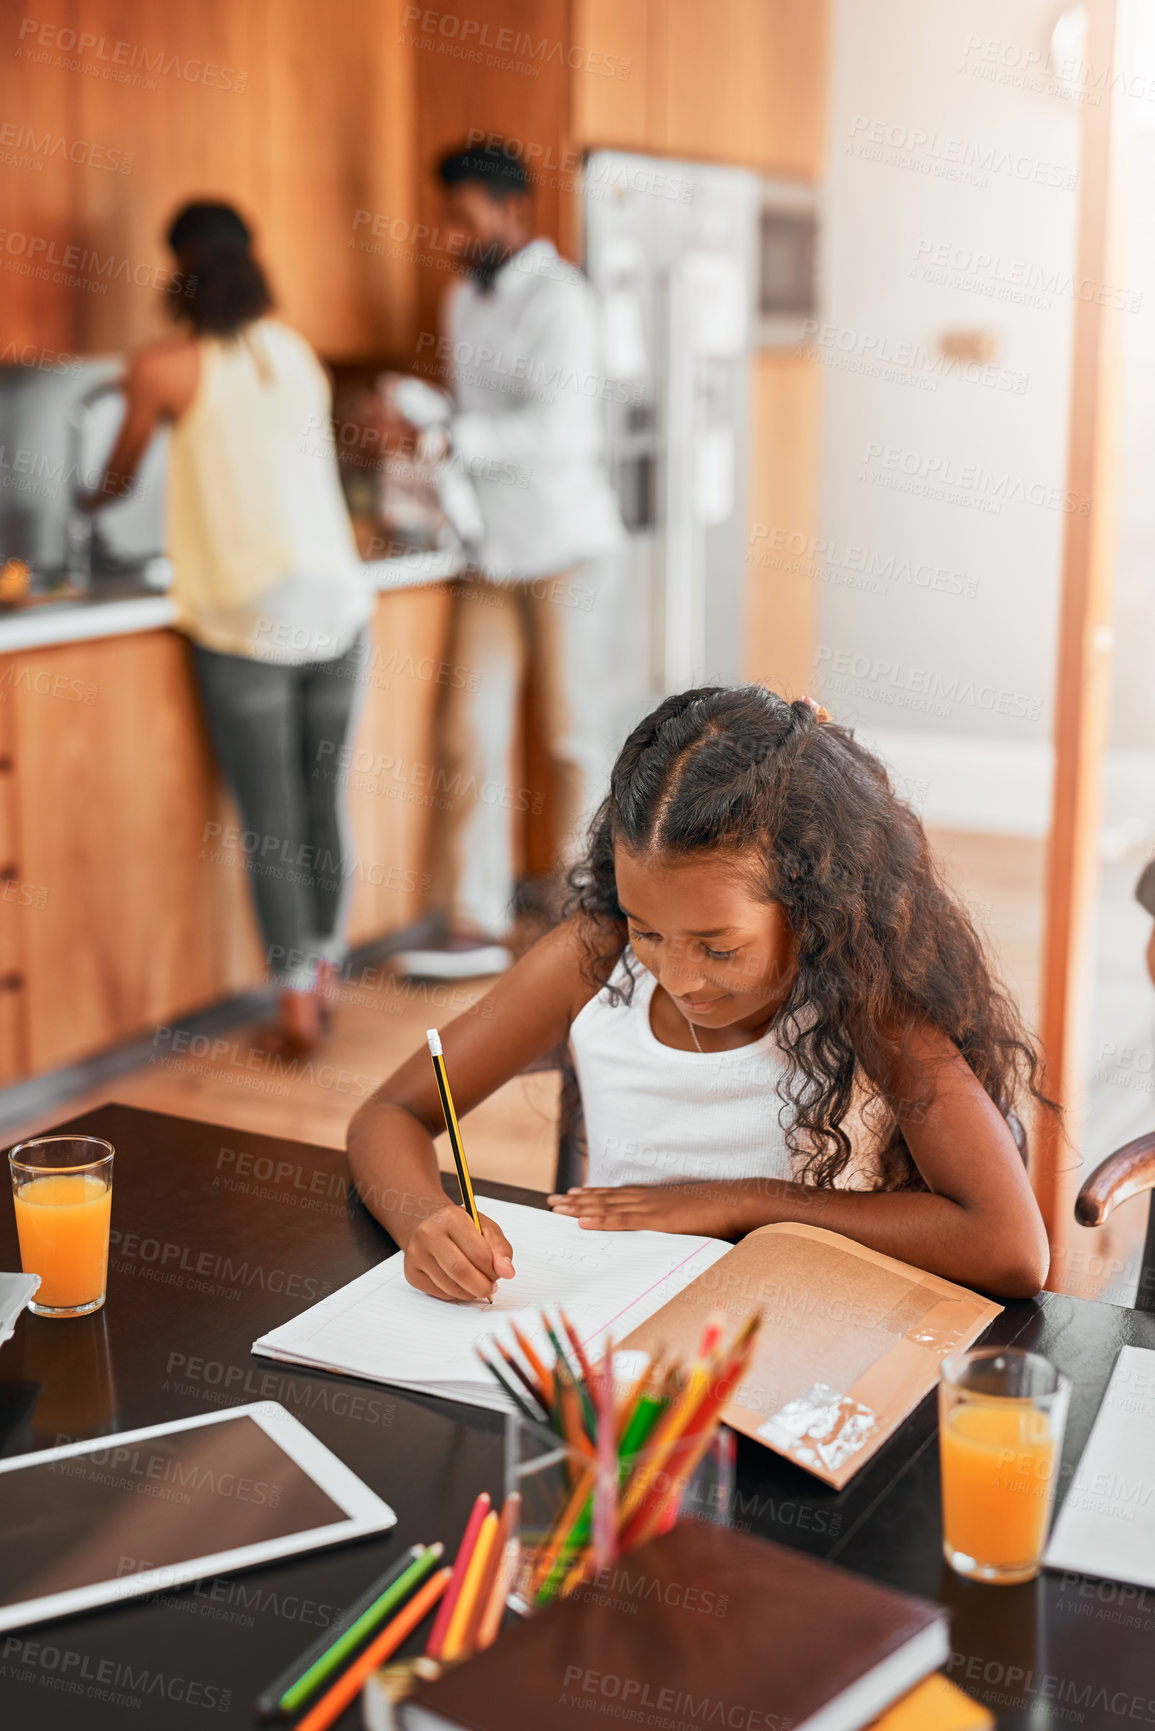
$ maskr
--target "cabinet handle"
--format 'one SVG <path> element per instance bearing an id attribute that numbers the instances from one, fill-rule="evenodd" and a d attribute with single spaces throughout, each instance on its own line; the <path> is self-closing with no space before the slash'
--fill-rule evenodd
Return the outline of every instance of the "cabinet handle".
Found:
<path id="1" fill-rule="evenodd" d="M 11 773 L 14 768 L 14 758 L 8 753 L 0 753 L 0 774 L 4 774 Z"/>
<path id="2" fill-rule="evenodd" d="M 19 876 L 19 869 L 13 862 L 0 866 L 0 882 L 7 882 L 16 880 Z"/>
<path id="3" fill-rule="evenodd" d="M 24 976 L 18 971 L 14 971 L 0 977 L 0 990 L 16 992 L 24 988 Z"/>

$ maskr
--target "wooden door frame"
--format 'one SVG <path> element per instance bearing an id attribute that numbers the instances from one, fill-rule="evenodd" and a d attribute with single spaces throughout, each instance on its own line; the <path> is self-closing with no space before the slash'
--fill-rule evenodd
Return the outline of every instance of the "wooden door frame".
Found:
<path id="1" fill-rule="evenodd" d="M 1046 1112 L 1037 1117 L 1031 1173 L 1051 1244 L 1054 1279 L 1074 1230 L 1073 1201 L 1079 1187 L 1100 821 L 1102 768 L 1108 728 L 1118 481 L 1119 315 L 1092 294 L 1077 293 L 1074 308 L 1066 482 L 1068 507 L 1064 528 L 1054 706 L 1054 759 L 1051 817 L 1047 855 L 1041 1029 L 1048 1092 L 1064 1108 L 1062 1127 Z M 1075 281 L 1078 286 L 1117 284 L 1119 109 L 1109 78 L 1095 89 L 1096 101 L 1082 104 Z M 1087 0 L 1088 36 L 1083 62 L 1092 69 L 1116 69 L 1121 0 Z"/>

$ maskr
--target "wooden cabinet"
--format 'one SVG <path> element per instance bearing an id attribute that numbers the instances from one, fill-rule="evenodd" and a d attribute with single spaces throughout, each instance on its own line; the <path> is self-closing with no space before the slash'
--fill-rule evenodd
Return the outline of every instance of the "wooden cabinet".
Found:
<path id="1" fill-rule="evenodd" d="M 825 117 L 826 7 L 822 0 L 715 0 L 707 7 L 695 0 L 574 0 L 573 37 L 578 49 L 572 83 L 573 131 L 576 142 L 732 163 L 806 177 L 816 175 L 822 162 Z"/>
<path id="2" fill-rule="evenodd" d="M 19 909 L 23 951 L 26 1064 L 30 1074 L 57 1067 L 201 1005 L 256 977 L 252 944 L 231 956 L 226 942 L 245 888 L 238 872 L 223 876 L 211 863 L 220 798 L 196 702 L 185 642 L 169 631 L 57 646 L 4 657 L 2 677 L 11 714 L 20 843 L 19 878 L 32 894 L 30 904 Z"/>
<path id="3" fill-rule="evenodd" d="M 432 329 L 450 261 L 437 242 L 439 195 L 431 173 L 438 152 L 476 130 L 509 139 L 533 170 L 539 227 L 572 252 L 576 244 L 576 167 L 582 147 L 601 145 L 732 162 L 807 176 L 820 168 L 824 119 L 826 0 L 551 0 L 493 0 L 469 13 L 413 8 L 395 0 L 205 0 L 196 7 L 157 7 L 148 0 L 88 0 L 45 19 L 14 0 L 0 0 L 15 58 L 5 119 L 18 124 L 21 140 L 0 165 L 8 251 L 0 282 L 0 318 L 6 341 L 86 354 L 135 347 L 160 328 L 165 224 L 181 200 L 209 196 L 233 200 L 254 219 L 282 312 L 331 358 L 410 354 L 418 332 Z"/>
<path id="4" fill-rule="evenodd" d="M 792 699 L 810 692 L 817 646 L 816 622 L 822 574 L 818 480 L 820 440 L 821 369 L 809 359 L 787 353 L 764 352 L 755 357 L 751 385 L 750 502 L 746 578 L 746 678 L 767 684 Z"/>
<path id="5" fill-rule="evenodd" d="M 413 71 L 402 0 L 200 0 L 196 6 L 158 6 L 151 0 L 96 0 L 33 12 L 15 0 L 0 0 L 9 58 L 4 118 L 18 128 L 19 146 L 5 150 L 0 181 L 8 243 L 0 285 L 0 323 L 4 342 L 86 354 L 132 349 L 163 328 L 160 288 L 172 263 L 162 241 L 167 222 L 181 201 L 204 196 L 231 200 L 254 221 L 282 313 L 331 358 L 408 352 L 412 337 L 414 272 L 401 247 L 366 247 L 364 211 L 402 224 L 413 220 Z"/>
<path id="6" fill-rule="evenodd" d="M 0 1083 L 59 1067 L 262 982 L 263 964 L 243 855 L 228 837 L 236 818 L 220 782 L 203 727 L 187 644 L 178 634 L 165 630 L 0 655 L 0 767 L 0 840 Z M 430 803 L 414 796 L 413 766 L 433 763 L 433 728 L 448 602 L 445 590 L 413 590 L 379 598 L 365 696 L 347 775 L 353 837 L 351 939 L 362 944 L 396 930 L 422 912 Z"/>
<path id="7" fill-rule="evenodd" d="M 24 964 L 22 909 L 35 901 L 37 891 L 26 888 L 21 875 L 18 818 L 11 742 L 12 708 L 0 683 L 0 1086 L 25 1073 Z"/>
<path id="8" fill-rule="evenodd" d="M 446 586 L 395 592 L 379 599 L 374 623 L 364 705 L 351 755 L 346 785 L 356 861 L 349 930 L 351 943 L 364 943 L 405 926 L 429 912 L 429 843 L 435 817 L 436 713 L 452 671 L 445 659 L 451 593 Z"/>

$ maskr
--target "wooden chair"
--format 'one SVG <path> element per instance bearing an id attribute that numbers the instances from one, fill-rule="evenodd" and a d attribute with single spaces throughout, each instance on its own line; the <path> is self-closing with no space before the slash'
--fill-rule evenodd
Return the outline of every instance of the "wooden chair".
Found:
<path id="1" fill-rule="evenodd" d="M 586 1168 L 587 1145 L 583 1107 L 575 1069 L 569 1047 L 565 1043 L 528 1066 L 522 1074 L 558 1071 L 562 1079 L 559 1106 L 557 1155 L 553 1187 L 559 1193 L 583 1182 Z"/>
<path id="2" fill-rule="evenodd" d="M 584 1182 L 588 1152 L 583 1105 L 572 1058 L 567 1048 L 559 1065 L 562 1080 L 559 1110 L 557 1165 L 555 1175 L 555 1191 L 560 1192 Z"/>
<path id="3" fill-rule="evenodd" d="M 1103 1160 L 1081 1187 L 1075 1203 L 1075 1217 L 1084 1226 L 1094 1227 L 1103 1224 L 1115 1207 L 1131 1198 L 1144 1192 L 1155 1190 L 1155 1132 L 1149 1132 L 1125 1144 Z M 1135 1309 L 1155 1312 L 1155 1204 L 1150 1209 L 1145 1243 L 1141 1259 Z"/>

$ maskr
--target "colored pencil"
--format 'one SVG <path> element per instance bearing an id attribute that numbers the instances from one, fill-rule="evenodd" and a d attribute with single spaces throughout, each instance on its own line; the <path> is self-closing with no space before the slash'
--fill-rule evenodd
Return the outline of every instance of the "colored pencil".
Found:
<path id="1" fill-rule="evenodd" d="M 502 1564 L 510 1517 L 508 1496 L 499 1515 L 495 1514 L 495 1524 L 492 1542 L 488 1548 L 471 1609 L 461 1636 L 461 1647 L 463 1654 L 470 1655 L 477 1651 L 478 1633 L 483 1619 L 488 1609 L 495 1582 Z"/>
<path id="2" fill-rule="evenodd" d="M 551 1602 L 572 1566 L 576 1557 L 590 1557 L 589 1541 L 592 1526 L 596 1473 L 596 1468 L 592 1463 L 575 1486 L 564 1519 L 546 1557 L 548 1566 L 544 1573 L 539 1571 L 534 1580 L 534 1601 L 539 1607 Z"/>
<path id="3" fill-rule="evenodd" d="M 620 1452 L 624 1437 L 647 1387 L 654 1369 L 654 1361 L 648 1361 L 646 1367 L 617 1405 L 615 1420 L 615 1442 Z"/>
<path id="4" fill-rule="evenodd" d="M 453 1567 L 451 1584 L 439 1609 L 426 1650 L 427 1656 L 440 1659 L 442 1647 L 452 1614 L 463 1585 L 469 1562 L 482 1522 L 490 1507 L 491 1498 L 487 1492 L 481 1492 L 474 1502 Z"/>
<path id="5" fill-rule="evenodd" d="M 321 1698 L 298 1724 L 295 1731 L 326 1731 L 347 1707 L 352 1704 L 368 1679 L 417 1627 L 448 1587 L 453 1572 L 445 1567 L 431 1578 Z"/>
<path id="6" fill-rule="evenodd" d="M 312 1667 L 327 1654 L 337 1638 L 358 1621 L 361 1616 L 379 1601 L 383 1594 L 424 1554 L 426 1547 L 415 1543 L 330 1623 L 317 1639 L 262 1691 L 255 1705 L 258 1716 L 264 1719 L 276 1718 L 285 1711 L 282 1704 L 285 1696 Z"/>
<path id="7" fill-rule="evenodd" d="M 432 1060 L 446 1126 L 457 1171 L 463 1204 L 480 1234 L 481 1226 L 449 1082 L 438 1029 L 429 1029 L 426 1034 Z"/>
<path id="8" fill-rule="evenodd" d="M 549 1410 L 543 1398 L 539 1387 L 510 1350 L 500 1342 L 494 1342 L 501 1357 L 510 1370 L 515 1374 L 538 1405 L 543 1415 L 548 1419 Z"/>
<path id="9" fill-rule="evenodd" d="M 573 1568 L 575 1555 L 588 1545 L 594 1516 L 594 1492 L 597 1474 L 596 1464 L 591 1461 L 568 1500 L 546 1553 L 546 1567 L 539 1570 L 535 1580 L 535 1594 L 538 1605 L 548 1603 L 567 1579 L 567 1572 Z M 649 1435 L 665 1410 L 664 1396 L 644 1394 L 639 1400 L 621 1445 L 618 1469 L 619 1486 L 625 1482 L 639 1453 L 645 1448 Z"/>
<path id="10" fill-rule="evenodd" d="M 709 1388 L 709 1376 L 703 1368 L 694 1368 L 682 1392 L 667 1407 L 648 1442 L 645 1460 L 632 1475 L 619 1509 L 619 1530 L 623 1531 L 630 1518 L 645 1500 L 654 1481 L 663 1470 L 673 1446 Z"/>
<path id="11" fill-rule="evenodd" d="M 724 1367 L 714 1379 L 707 1378 L 706 1387 L 695 1408 L 685 1413 L 679 1429 L 670 1433 L 658 1449 L 658 1468 L 672 1481 L 673 1489 L 656 1498 L 652 1495 L 634 1510 L 632 1522 L 620 1532 L 622 1550 L 632 1549 L 654 1533 L 670 1501 L 675 1498 L 680 1502 L 686 1482 L 704 1455 L 715 1433 L 722 1409 L 728 1402 L 741 1379 L 752 1352 L 759 1319 L 755 1316 L 739 1333 Z"/>
<path id="12" fill-rule="evenodd" d="M 561 1344 L 557 1331 L 544 1311 L 540 1314 L 542 1323 L 555 1354 L 555 1361 L 558 1369 L 563 1368 L 572 1378 L 575 1373 L 568 1356 Z"/>
<path id="13" fill-rule="evenodd" d="M 718 1307 L 711 1314 L 706 1323 L 698 1349 L 697 1356 L 699 1363 L 705 1363 L 720 1344 L 724 1332 L 726 1317 L 724 1309 Z"/>
<path id="14" fill-rule="evenodd" d="M 557 1332 L 543 1312 L 542 1321 L 555 1353 L 558 1377 L 564 1371 L 567 1384 L 575 1390 L 581 1405 L 586 1426 L 591 1435 L 596 1431 L 596 1415 L 590 1394 L 586 1386 L 581 1371 L 575 1372 L 562 1346 Z"/>
<path id="15" fill-rule="evenodd" d="M 475 1351 L 480 1361 L 501 1387 L 524 1417 L 535 1423 L 540 1423 L 540 1415 L 534 1412 L 496 1365 L 487 1359 L 479 1347 L 475 1347 Z"/>
<path id="16" fill-rule="evenodd" d="M 592 1456 L 595 1449 L 582 1425 L 581 1406 L 578 1389 L 569 1370 L 563 1372 L 559 1363 L 558 1377 L 559 1403 L 563 1438 L 575 1453 Z"/>
<path id="17" fill-rule="evenodd" d="M 648 1369 L 632 1398 L 632 1409 L 623 1416 L 618 1446 L 621 1466 L 628 1473 L 632 1467 L 633 1458 L 646 1443 L 656 1423 L 666 1408 L 668 1401 L 662 1390 L 664 1382 L 661 1366 L 656 1361 Z"/>
<path id="18" fill-rule="evenodd" d="M 280 1702 L 280 1710 L 287 1714 L 296 1714 L 310 1698 L 329 1683 L 334 1675 L 370 1634 L 375 1634 L 380 1627 L 429 1574 L 441 1557 L 444 1547 L 439 1543 L 423 1550 L 362 1614 L 332 1641 L 324 1653 L 284 1692 Z"/>
<path id="19" fill-rule="evenodd" d="M 593 1531 L 595 1563 L 599 1569 L 610 1567 L 615 1559 L 616 1543 L 618 1483 L 618 1460 L 613 1391 L 613 1341 L 607 1337 L 602 1360 L 600 1377 L 593 1379 L 598 1408 L 597 1441 L 598 1478 L 595 1493 Z"/>
<path id="20" fill-rule="evenodd" d="M 614 1346 L 607 1336 L 599 1364 L 594 1367 L 570 1318 L 560 1309 L 556 1323 L 543 1311 L 540 1322 L 553 1355 L 552 1369 L 515 1326 L 514 1337 L 531 1370 L 525 1371 L 511 1350 L 496 1344 L 509 1378 L 483 1358 L 493 1375 L 524 1406 L 510 1378 L 517 1376 L 531 1399 L 541 1405 L 566 1448 L 549 1459 L 562 1461 L 567 1482 L 559 1512 L 534 1544 L 521 1593 L 538 1607 L 569 1594 L 596 1568 L 605 1567 L 644 1540 L 669 1529 L 679 1517 L 686 1486 L 715 1439 L 725 1406 L 745 1374 L 761 1318 L 754 1312 L 725 1347 L 726 1313 L 717 1309 L 706 1319 L 693 1362 L 684 1368 L 659 1351 L 619 1397 L 614 1380 Z M 500 1622 L 496 1591 L 499 1564 L 492 1550 L 476 1563 L 470 1587 L 476 1599 L 460 1612 L 454 1629 L 453 1656 L 478 1650 L 480 1629 L 495 1626 L 476 1606 L 485 1599 Z"/>
<path id="21" fill-rule="evenodd" d="M 573 1325 L 564 1311 L 559 1308 L 559 1316 L 566 1334 L 573 1348 L 581 1375 L 587 1386 L 592 1388 L 595 1378 L 594 1371 Z"/>
<path id="22" fill-rule="evenodd" d="M 491 1508 L 482 1522 L 471 1554 L 462 1589 L 452 1613 L 442 1646 L 440 1657 L 447 1663 L 467 1655 L 466 1634 L 477 1607 L 481 1583 L 485 1574 L 498 1526 L 498 1514 Z"/>
<path id="23" fill-rule="evenodd" d="M 540 1382 L 547 1409 L 552 1408 L 554 1397 L 554 1377 L 547 1369 L 529 1341 L 516 1325 L 511 1323 L 511 1329 L 518 1346 L 534 1374 Z"/>
<path id="24" fill-rule="evenodd" d="M 502 1511 L 501 1522 L 495 1545 L 497 1564 L 486 1602 L 482 1608 L 474 1639 L 474 1650 L 482 1651 L 492 1644 L 499 1631 L 508 1596 L 518 1564 L 520 1545 L 519 1528 L 521 1504 L 521 1493 L 513 1492 L 505 1500 Z"/>

